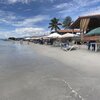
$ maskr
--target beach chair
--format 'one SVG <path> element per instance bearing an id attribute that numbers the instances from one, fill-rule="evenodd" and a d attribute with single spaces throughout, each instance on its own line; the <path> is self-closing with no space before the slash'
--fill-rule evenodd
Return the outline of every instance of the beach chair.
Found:
<path id="1" fill-rule="evenodd" d="M 66 51 L 69 47 L 69 45 L 65 43 L 62 43 L 61 45 L 61 49 L 62 49 Z"/>
<path id="2" fill-rule="evenodd" d="M 62 49 L 65 51 L 67 51 L 76 50 L 78 47 L 75 45 L 70 46 L 72 45 L 70 45 L 68 45 Z"/>
<path id="3" fill-rule="evenodd" d="M 76 45 L 72 45 L 71 47 L 70 45 L 68 51 L 75 50 L 78 48 Z"/>

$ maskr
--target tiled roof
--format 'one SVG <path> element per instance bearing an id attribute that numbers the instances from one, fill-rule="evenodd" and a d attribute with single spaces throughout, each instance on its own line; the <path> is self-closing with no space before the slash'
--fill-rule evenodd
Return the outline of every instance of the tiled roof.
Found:
<path id="1" fill-rule="evenodd" d="M 71 29 L 66 29 L 64 30 L 60 30 L 57 32 L 62 33 L 69 33 L 76 32 L 77 33 L 81 31 L 78 29 L 73 29 L 75 30 Z"/>

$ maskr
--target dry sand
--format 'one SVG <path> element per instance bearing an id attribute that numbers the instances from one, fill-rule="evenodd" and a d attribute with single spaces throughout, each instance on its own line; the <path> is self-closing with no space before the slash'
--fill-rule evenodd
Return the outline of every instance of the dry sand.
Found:
<path id="1" fill-rule="evenodd" d="M 71 51 L 64 51 L 59 47 L 55 47 L 43 45 L 36 44 L 32 44 L 34 49 L 39 53 L 46 56 L 53 58 L 65 64 L 75 68 L 76 69 L 78 69 L 87 73 L 88 74 L 96 75 L 100 75 L 100 52 L 88 51 L 86 47 L 85 46 L 81 46 L 79 49 Z"/>
<path id="2" fill-rule="evenodd" d="M 81 46 L 80 49 L 71 51 L 66 51 L 68 52 L 61 50 L 61 48 L 49 46 L 44 45 L 32 44 L 35 51 L 41 55 L 49 57 L 55 60 L 56 61 L 62 62 L 61 63 L 66 65 L 66 70 L 68 67 L 69 66 L 73 71 L 69 74 L 67 70 L 66 73 L 68 73 L 65 79 L 65 77 L 61 78 L 65 80 L 66 80 L 77 93 L 74 93 L 75 96 L 78 93 L 83 97 L 78 99 L 76 98 L 73 99 L 74 100 L 99 100 L 100 96 L 99 93 L 100 95 L 100 78 L 99 80 L 100 74 L 100 63 L 99 59 L 100 55 L 100 52 L 96 52 L 90 51 L 87 50 L 85 46 L 85 49 L 84 46 Z M 74 74 L 75 71 L 78 74 Z M 62 67 L 63 73 L 64 71 Z M 72 100 L 72 99 L 68 99 L 68 100 Z M 62 74 L 61 72 L 60 74 Z"/>

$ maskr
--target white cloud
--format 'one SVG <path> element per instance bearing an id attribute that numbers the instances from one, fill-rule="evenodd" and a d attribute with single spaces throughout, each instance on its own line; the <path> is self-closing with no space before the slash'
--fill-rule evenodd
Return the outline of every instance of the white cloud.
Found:
<path id="1" fill-rule="evenodd" d="M 13 13 L 9 11 L 10 12 L 6 11 L 0 10 L 0 22 L 4 22 L 2 21 L 9 23 L 7 22 L 12 21 L 17 19 L 17 18 L 14 13 Z M 5 20 L 6 21 L 4 21 L 4 20 Z"/>
<path id="2" fill-rule="evenodd" d="M 69 6 L 73 4 L 70 3 L 61 3 L 63 4 L 56 5 L 55 8 L 60 9 L 64 9 Z"/>
<path id="3" fill-rule="evenodd" d="M 27 9 L 23 11 L 28 12 L 32 10 L 33 9 Z"/>
<path id="4" fill-rule="evenodd" d="M 19 28 L 15 29 L 15 31 L 17 34 L 21 34 L 25 35 L 26 33 L 31 34 L 38 33 L 39 32 L 43 32 L 45 30 L 42 28 L 36 28 L 30 27 L 28 28 Z"/>
<path id="5" fill-rule="evenodd" d="M 81 7 L 90 6 L 96 3 L 100 3 L 100 0 L 90 0 L 92 1 L 88 0 L 83 0 L 85 1 L 81 0 L 73 0 L 72 4 L 73 3 L 77 5 L 75 6 L 79 6 L 79 9 Z"/>
<path id="6" fill-rule="evenodd" d="M 40 27 L 35 28 L 31 27 L 26 27 L 28 28 L 16 28 L 15 30 L 11 31 L 7 32 L 9 31 L 0 31 L 0 38 L 4 38 L 13 37 L 18 37 L 31 36 L 36 36 L 43 35 L 45 32 L 44 28 L 38 28 Z"/>
<path id="7" fill-rule="evenodd" d="M 7 32 L 2 31 L 0 31 L 0 38 L 9 38 L 7 37 L 12 36 L 14 35 L 10 32 L 8 32 L 6 31 Z M 11 36 L 11 34 L 12 34 L 12 35 Z"/>
<path id="8" fill-rule="evenodd" d="M 7 4 L 12 4 L 19 3 L 28 4 L 35 1 L 43 2 L 48 1 L 53 2 L 57 0 L 0 0 L 0 3 Z"/>
<path id="9" fill-rule="evenodd" d="M 36 26 L 35 24 L 36 24 L 43 21 L 48 20 L 49 20 L 49 16 L 47 15 L 39 15 L 28 18 L 22 17 L 23 16 L 18 16 L 17 14 L 17 17 L 14 13 L 1 10 L 0 11 L 0 23 L 7 24 L 11 26 L 23 27 L 27 27 Z"/>
<path id="10" fill-rule="evenodd" d="M 86 15 L 91 15 L 100 14 L 100 7 L 95 7 L 97 8 L 88 9 L 87 12 L 83 12 L 81 15 L 85 16 Z"/>
<path id="11" fill-rule="evenodd" d="M 55 9 L 59 10 L 59 13 L 66 15 L 68 13 L 73 13 L 83 11 L 87 9 L 87 7 L 91 6 L 94 7 L 93 5 L 99 3 L 100 3 L 100 0 L 90 0 L 92 1 L 88 0 L 83 0 L 85 1 L 81 0 L 74 0 L 67 3 L 64 3 L 54 6 Z"/>
<path id="12" fill-rule="evenodd" d="M 18 2 L 25 3 L 27 4 L 28 3 L 32 1 L 33 0 L 8 0 L 9 5 L 10 4 Z"/>
<path id="13" fill-rule="evenodd" d="M 17 23 L 15 20 L 14 24 L 12 21 L 12 25 L 15 26 L 22 26 L 26 27 L 29 26 L 27 27 L 31 26 L 35 26 L 35 24 L 49 19 L 49 16 L 43 15 L 37 15 L 39 16 L 35 16 L 31 18 L 27 18 L 21 21 L 17 21 Z"/>
<path id="14" fill-rule="evenodd" d="M 6 24 L 12 26 L 14 26 L 16 29 L 12 31 L 8 31 L 6 32 L 5 30 L 1 30 L 0 28 L 0 37 L 5 37 L 14 36 L 18 37 L 22 36 L 37 35 L 42 34 L 44 31 L 44 29 L 39 27 L 40 26 L 35 25 L 38 23 L 46 20 L 49 20 L 49 16 L 47 15 L 40 15 L 29 18 L 25 18 L 20 16 L 17 16 L 13 13 L 5 11 L 0 10 L 0 21 L 1 25 L 2 23 L 6 25 Z"/>

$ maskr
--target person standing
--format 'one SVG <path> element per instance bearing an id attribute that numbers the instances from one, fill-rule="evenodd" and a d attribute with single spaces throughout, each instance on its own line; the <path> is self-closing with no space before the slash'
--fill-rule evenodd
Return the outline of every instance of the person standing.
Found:
<path id="1" fill-rule="evenodd" d="M 91 41 L 89 41 L 88 44 L 88 50 L 90 50 L 91 45 Z"/>

